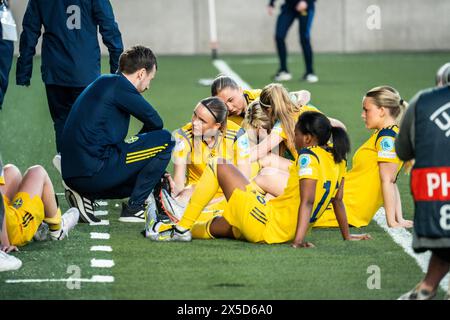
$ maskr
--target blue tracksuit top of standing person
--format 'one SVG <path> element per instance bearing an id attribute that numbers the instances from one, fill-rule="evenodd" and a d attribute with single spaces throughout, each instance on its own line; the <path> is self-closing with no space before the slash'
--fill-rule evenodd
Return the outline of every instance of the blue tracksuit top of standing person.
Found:
<path id="1" fill-rule="evenodd" d="M 118 68 L 119 57 L 123 50 L 121 35 L 114 17 L 113 10 L 109 0 L 29 0 L 23 20 L 23 31 L 20 37 L 20 55 L 17 62 L 16 79 L 18 85 L 29 85 L 32 74 L 33 64 L 33 58 L 38 40 L 41 34 L 41 28 L 44 27 L 42 46 L 42 65 L 41 69 L 43 82 L 47 84 L 74 87 L 86 87 L 100 75 L 101 58 L 97 32 L 97 27 L 102 37 L 103 42 L 109 50 L 111 73 L 115 73 Z"/>
<path id="2" fill-rule="evenodd" d="M 119 73 L 114 75 L 103 75 L 96 80 L 83 91 L 74 104 L 66 122 L 63 133 L 61 154 L 62 158 L 62 173 L 64 178 L 93 176 L 101 169 L 104 159 L 108 158 L 117 145 L 124 142 L 128 132 L 131 114 L 144 123 L 145 131 L 159 130 L 163 128 L 163 121 L 154 108 L 144 98 L 124 75 Z"/>

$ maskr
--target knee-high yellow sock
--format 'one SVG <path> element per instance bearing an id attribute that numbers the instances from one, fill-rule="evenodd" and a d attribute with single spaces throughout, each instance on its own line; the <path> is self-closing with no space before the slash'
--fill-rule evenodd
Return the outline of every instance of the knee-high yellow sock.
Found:
<path id="1" fill-rule="evenodd" d="M 193 225 L 196 221 L 200 215 L 202 211 L 213 198 L 217 192 L 219 188 L 217 177 L 217 158 L 213 158 L 208 161 L 208 164 L 205 169 L 200 179 L 196 185 L 195 190 L 190 199 L 188 205 L 182 218 L 178 224 L 181 227 L 187 229 L 191 229 Z"/>
<path id="2" fill-rule="evenodd" d="M 209 229 L 211 224 L 214 219 L 214 217 L 207 221 L 197 222 L 196 221 L 193 225 L 191 230 L 192 236 L 193 238 L 198 239 L 214 239 L 214 238 L 211 234 Z"/>
<path id="3" fill-rule="evenodd" d="M 57 212 L 55 217 L 47 217 L 43 220 L 49 225 L 49 230 L 52 231 L 57 231 L 61 229 L 61 212 L 60 208 L 57 208 Z"/>

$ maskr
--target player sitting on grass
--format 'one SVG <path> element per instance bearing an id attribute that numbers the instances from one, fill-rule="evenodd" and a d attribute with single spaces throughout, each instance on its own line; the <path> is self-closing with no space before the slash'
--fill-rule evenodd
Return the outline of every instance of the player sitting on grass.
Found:
<path id="1" fill-rule="evenodd" d="M 295 129 L 295 143 L 299 156 L 295 163 L 289 169 L 289 182 L 282 195 L 267 202 L 263 197 L 235 166 L 221 159 L 215 158 L 209 161 L 208 166 L 199 182 L 181 221 L 177 225 L 173 226 L 159 222 L 149 227 L 148 236 L 154 241 L 189 241 L 193 238 L 213 238 L 224 237 L 244 240 L 256 243 L 282 243 L 292 241 L 292 247 L 312 247 L 313 245 L 305 240 L 308 229 L 320 216 L 331 200 L 345 240 L 357 240 L 370 239 L 369 235 L 350 235 L 342 198 L 344 188 L 345 158 L 349 150 L 349 139 L 343 128 L 333 128 L 327 117 L 317 112 L 305 112 L 300 116 Z M 228 202 L 223 215 L 202 223 L 195 223 L 198 216 L 217 191 L 221 187 Z M 329 139 L 333 139 L 333 148 L 328 145 Z"/>
<path id="2" fill-rule="evenodd" d="M 344 198 L 349 224 L 358 227 L 367 226 L 379 208 L 384 205 L 386 213 L 386 219 L 389 227 L 412 227 L 413 222 L 403 218 L 400 194 L 396 183 L 398 174 L 402 167 L 403 163 L 398 157 L 395 150 L 395 140 L 399 129 L 398 122 L 407 106 L 396 89 L 388 86 L 381 86 L 368 90 L 363 99 L 363 106 L 362 117 L 367 129 L 373 130 L 372 136 L 355 152 L 352 163 L 352 168 L 346 176 L 346 186 Z M 316 222 L 315 227 L 337 227 L 337 222 L 331 209 L 327 210 L 323 216 Z"/>
<path id="3" fill-rule="evenodd" d="M 22 261 L 4 251 L 10 252 L 14 248 L 10 247 L 4 247 L 0 244 L 0 272 L 6 271 L 10 271 L 19 269 L 22 265 Z M 0 201 L 0 234 L 2 233 L 2 229 L 3 225 L 5 209 L 3 201 Z M 0 161 L 0 185 L 4 185 L 4 178 L 2 173 L 2 164 Z M 3 199 L 3 196 L 0 190 L 0 199 Z"/>
<path id="4" fill-rule="evenodd" d="M 191 196 L 198 181 L 206 168 L 208 159 L 212 156 L 217 156 L 225 158 L 237 166 L 246 177 L 250 177 L 249 146 L 248 137 L 245 131 L 239 126 L 233 122 L 227 120 L 228 111 L 226 106 L 218 97 L 210 97 L 202 100 L 195 107 L 191 121 L 181 128 L 175 131 L 174 135 L 176 140 L 176 145 L 173 153 L 174 169 L 174 188 L 172 196 L 176 199 L 179 204 L 186 204 Z M 224 202 L 223 193 L 219 190 L 212 203 L 216 203 L 215 208 L 220 208 L 219 202 Z M 168 214 L 172 221 L 177 222 L 179 218 L 172 216 L 169 210 Z"/>
<path id="5" fill-rule="evenodd" d="M 77 208 L 71 208 L 62 216 L 56 200 L 52 183 L 47 173 L 43 167 L 39 166 L 30 167 L 22 177 L 21 173 L 18 168 L 10 164 L 4 167 L 4 177 L 2 173 L 0 182 L 4 181 L 4 185 L 0 183 L 0 190 L 3 195 L 3 201 L 5 209 L 5 216 L 1 236 L 1 243 L 4 251 L 8 252 L 17 250 L 17 246 L 23 246 L 32 240 L 41 224 L 45 223 L 48 227 L 51 240 L 63 240 L 78 222 L 79 212 Z M 42 239 L 46 235 L 40 234 L 38 237 Z"/>

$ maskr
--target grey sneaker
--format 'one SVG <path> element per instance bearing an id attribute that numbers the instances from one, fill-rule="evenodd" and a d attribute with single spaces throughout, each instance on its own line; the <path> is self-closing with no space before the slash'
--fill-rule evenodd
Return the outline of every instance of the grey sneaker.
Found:
<path id="1" fill-rule="evenodd" d="M 78 209 L 76 208 L 70 208 L 62 217 L 61 225 L 61 229 L 57 231 L 50 231 L 50 236 L 52 240 L 62 240 L 67 237 L 68 237 L 69 232 L 75 227 L 78 222 L 80 213 Z"/>
<path id="2" fill-rule="evenodd" d="M 19 269 L 22 265 L 22 263 L 19 259 L 0 250 L 0 272 L 7 271 L 11 271 Z"/>
<path id="3" fill-rule="evenodd" d="M 149 233 L 149 237 L 152 241 L 163 242 L 175 241 L 184 242 L 188 242 L 192 240 L 192 235 L 190 231 L 190 230 L 181 231 L 174 225 L 163 231 L 159 232 L 159 229 L 163 223 L 159 222 L 153 226 L 153 231 L 150 235 Z"/>
<path id="4" fill-rule="evenodd" d="M 37 241 L 45 241 L 49 239 L 49 227 L 47 223 L 43 222 L 42 222 L 38 229 L 33 237 L 34 240 Z"/>
<path id="5" fill-rule="evenodd" d="M 436 291 L 431 292 L 427 290 L 419 290 L 419 286 L 418 284 L 415 288 L 399 297 L 398 300 L 429 300 L 433 299 L 436 295 Z"/>
<path id="6" fill-rule="evenodd" d="M 180 221 L 183 215 L 186 208 L 186 206 L 179 203 L 174 199 L 172 197 L 165 189 L 161 189 L 161 198 L 162 206 L 165 212 L 172 222 L 177 223 Z"/>

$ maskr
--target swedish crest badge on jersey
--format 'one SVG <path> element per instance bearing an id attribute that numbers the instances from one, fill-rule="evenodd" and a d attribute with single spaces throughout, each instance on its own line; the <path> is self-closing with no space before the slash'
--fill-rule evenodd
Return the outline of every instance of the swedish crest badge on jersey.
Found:
<path id="1" fill-rule="evenodd" d="M 20 198 L 19 198 L 15 200 L 13 204 L 13 206 L 15 209 L 19 209 L 23 204 L 23 200 Z"/>
<path id="2" fill-rule="evenodd" d="M 131 144 L 139 140 L 139 137 L 137 136 L 133 136 L 129 138 L 124 141 L 128 144 Z"/>

